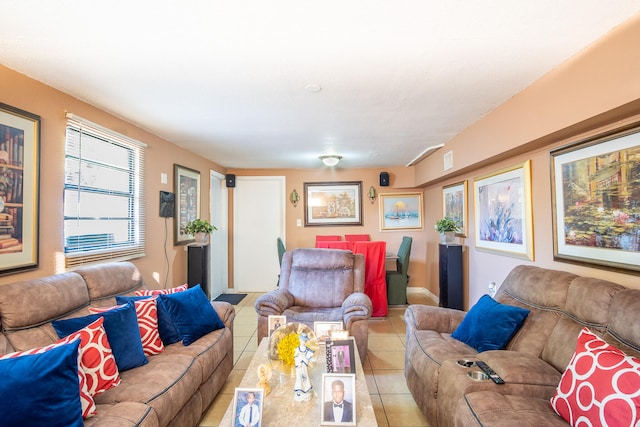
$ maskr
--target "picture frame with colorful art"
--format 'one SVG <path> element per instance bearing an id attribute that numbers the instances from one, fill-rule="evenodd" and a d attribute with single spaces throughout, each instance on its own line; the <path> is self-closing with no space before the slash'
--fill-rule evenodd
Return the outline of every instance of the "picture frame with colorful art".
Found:
<path id="1" fill-rule="evenodd" d="M 0 275 L 11 274 L 38 268 L 39 225 L 39 180 L 41 121 L 40 117 L 29 112 L 4 104 L 0 103 Z"/>
<path id="2" fill-rule="evenodd" d="M 186 224 L 200 217 L 200 172 L 174 163 L 174 188 L 175 198 L 174 245 L 184 245 L 195 242 L 195 237 L 185 231 Z"/>
<path id="3" fill-rule="evenodd" d="M 531 199 L 531 161 L 527 161 L 481 176 L 474 179 L 475 215 L 475 246 L 477 250 L 506 255 L 534 261 L 533 227 Z"/>
<path id="4" fill-rule="evenodd" d="M 453 219 L 458 227 L 458 232 L 456 232 L 456 236 L 463 237 L 467 237 L 467 193 L 468 181 L 464 179 L 464 181 L 451 184 L 443 187 L 443 218 L 449 218 Z"/>

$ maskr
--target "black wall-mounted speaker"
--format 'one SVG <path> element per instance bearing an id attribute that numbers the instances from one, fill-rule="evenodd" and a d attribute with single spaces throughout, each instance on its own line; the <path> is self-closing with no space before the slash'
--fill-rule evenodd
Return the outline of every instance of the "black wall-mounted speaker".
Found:
<path id="1" fill-rule="evenodd" d="M 380 174 L 379 183 L 381 187 L 384 187 L 389 186 L 390 180 L 389 173 L 387 172 L 381 172 Z"/>
<path id="2" fill-rule="evenodd" d="M 159 213 L 160 217 L 174 217 L 175 205 L 175 197 L 174 193 L 164 191 L 160 191 L 160 198 Z"/>
<path id="3" fill-rule="evenodd" d="M 233 188 L 235 187 L 236 175 L 234 174 L 226 174 L 225 178 L 226 182 L 226 187 L 229 188 Z"/>

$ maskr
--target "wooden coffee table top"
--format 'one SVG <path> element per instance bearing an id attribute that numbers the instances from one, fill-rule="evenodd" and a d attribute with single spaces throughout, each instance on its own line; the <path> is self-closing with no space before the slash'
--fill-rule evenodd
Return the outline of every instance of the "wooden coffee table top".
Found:
<path id="1" fill-rule="evenodd" d="M 273 375 L 269 383 L 272 392 L 264 398 L 261 427 L 275 426 L 279 427 L 290 426 L 320 426 L 323 402 L 322 395 L 322 374 L 326 372 L 325 347 L 323 343 L 319 349 L 316 363 L 309 372 L 315 394 L 309 402 L 294 402 L 293 385 L 296 378 L 286 375 L 282 375 L 273 368 Z M 364 373 L 357 350 L 357 346 L 354 346 L 356 367 L 356 421 L 358 426 L 377 427 L 377 424 Z M 265 337 L 261 342 L 239 386 L 241 388 L 256 388 L 259 380 L 257 373 L 258 366 L 262 364 L 272 366 L 268 356 L 269 338 Z M 233 420 L 233 400 L 227 409 L 219 427 L 235 427 Z"/>

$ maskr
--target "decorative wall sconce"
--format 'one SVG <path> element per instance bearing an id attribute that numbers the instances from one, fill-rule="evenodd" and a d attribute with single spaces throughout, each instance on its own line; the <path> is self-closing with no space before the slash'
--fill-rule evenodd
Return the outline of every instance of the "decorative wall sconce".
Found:
<path id="1" fill-rule="evenodd" d="M 294 207 L 297 207 L 297 205 L 299 201 L 299 196 L 296 190 L 294 189 L 291 194 L 290 199 L 290 200 Z"/>
<path id="2" fill-rule="evenodd" d="M 373 205 L 374 201 L 375 203 L 376 195 L 375 187 L 371 186 L 368 192 L 368 197 L 370 201 Z"/>

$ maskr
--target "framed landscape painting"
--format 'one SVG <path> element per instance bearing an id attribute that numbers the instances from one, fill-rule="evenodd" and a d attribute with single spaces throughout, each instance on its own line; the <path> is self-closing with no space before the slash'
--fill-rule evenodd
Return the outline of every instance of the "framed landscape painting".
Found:
<path id="1" fill-rule="evenodd" d="M 362 212 L 362 181 L 357 182 L 346 182 L 304 183 L 305 226 L 327 226 L 350 225 L 363 225 Z"/>
<path id="2" fill-rule="evenodd" d="M 565 146 L 551 152 L 553 224 L 554 246 L 554 260 L 572 262 L 618 270 L 640 271 L 640 127 L 634 126 Z"/>
<path id="3" fill-rule="evenodd" d="M 175 206 L 176 212 L 175 216 L 174 245 L 184 245 L 195 241 L 194 237 L 184 231 L 186 224 L 191 221 L 199 218 L 200 212 L 200 172 L 174 163 L 174 178 Z"/>
<path id="4" fill-rule="evenodd" d="M 468 183 L 466 179 L 464 181 L 448 185 L 443 188 L 443 217 L 449 218 L 454 220 L 459 228 L 459 230 L 455 235 L 462 237 L 466 237 L 467 233 L 467 189 Z"/>
<path id="5" fill-rule="evenodd" d="M 9 274 L 38 268 L 39 183 L 40 117 L 25 111 L 0 103 L 0 274 Z"/>
<path id="6" fill-rule="evenodd" d="M 474 180 L 475 208 L 475 241 L 476 249 L 489 252 L 494 252 L 534 261 L 533 242 L 533 228 L 531 198 L 531 173 L 530 160 L 526 162 L 479 177 Z"/>
<path id="7" fill-rule="evenodd" d="M 423 210 L 422 193 L 389 193 L 389 194 L 379 194 L 379 207 L 380 227 L 381 231 L 419 230 L 423 229 Z"/>

